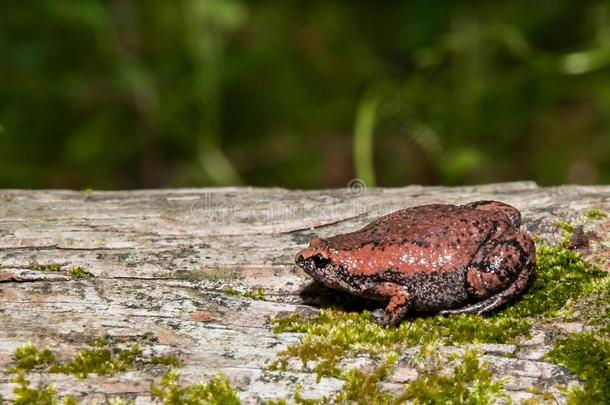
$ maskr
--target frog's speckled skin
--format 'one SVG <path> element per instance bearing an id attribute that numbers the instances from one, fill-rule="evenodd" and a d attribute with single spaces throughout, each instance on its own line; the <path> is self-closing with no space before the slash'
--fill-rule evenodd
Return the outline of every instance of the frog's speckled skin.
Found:
<path id="1" fill-rule="evenodd" d="M 520 213 L 514 207 L 496 201 L 478 201 L 461 206 L 435 204 L 404 209 L 379 218 L 358 231 L 325 239 L 313 238 L 309 246 L 298 253 L 295 260 L 309 275 L 326 286 L 388 303 L 385 309 L 376 310 L 373 314 L 375 320 L 384 325 L 397 324 L 409 309 L 439 312 L 443 314 L 468 313 L 482 313 L 497 308 L 525 291 L 533 279 L 535 266 L 535 244 L 529 236 L 519 231 Z"/>

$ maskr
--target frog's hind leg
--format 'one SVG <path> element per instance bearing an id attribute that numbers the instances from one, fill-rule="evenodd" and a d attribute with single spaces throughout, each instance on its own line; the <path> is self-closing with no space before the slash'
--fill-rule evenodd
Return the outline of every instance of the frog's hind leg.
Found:
<path id="1" fill-rule="evenodd" d="M 528 287 L 531 281 L 532 270 L 524 269 L 519 274 L 517 278 L 509 287 L 490 297 L 482 301 L 460 308 L 445 310 L 439 312 L 439 315 L 473 314 L 479 315 L 486 312 L 491 311 L 503 305 L 517 296 L 520 296 Z"/>
<path id="2" fill-rule="evenodd" d="M 477 254 L 476 258 L 469 266 L 466 273 L 466 282 L 468 293 L 477 302 L 462 308 L 444 310 L 439 313 L 444 315 L 464 313 L 473 314 L 479 314 L 496 309 L 526 291 L 533 279 L 535 267 L 535 247 L 533 241 L 526 234 L 518 233 L 512 238 L 499 242 L 494 242 L 487 247 L 483 247 Z M 510 276 L 517 272 L 516 279 Z"/>

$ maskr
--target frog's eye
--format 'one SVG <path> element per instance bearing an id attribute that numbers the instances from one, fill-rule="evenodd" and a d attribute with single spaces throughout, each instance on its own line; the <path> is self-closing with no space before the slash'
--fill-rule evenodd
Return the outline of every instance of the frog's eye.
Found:
<path id="1" fill-rule="evenodd" d="M 317 254 L 312 257 L 315 266 L 320 269 L 327 267 L 330 263 L 330 259 L 326 258 L 320 254 Z"/>

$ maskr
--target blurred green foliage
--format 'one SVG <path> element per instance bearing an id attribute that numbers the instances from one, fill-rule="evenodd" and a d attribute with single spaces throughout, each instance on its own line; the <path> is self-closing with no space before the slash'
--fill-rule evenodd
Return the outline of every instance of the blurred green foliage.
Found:
<path id="1" fill-rule="evenodd" d="M 605 183 L 610 182 L 610 3 L 603 1 L 537 1 L 477 2 L 426 0 L 375 2 L 316 1 L 156 0 L 33 0 L 25 2 L 6 0 L 0 6 L 0 187 L 127 188 L 243 184 L 314 188 L 344 185 L 358 175 L 368 183 L 388 186 L 411 184 L 455 184 L 530 179 L 549 185 L 568 182 Z"/>

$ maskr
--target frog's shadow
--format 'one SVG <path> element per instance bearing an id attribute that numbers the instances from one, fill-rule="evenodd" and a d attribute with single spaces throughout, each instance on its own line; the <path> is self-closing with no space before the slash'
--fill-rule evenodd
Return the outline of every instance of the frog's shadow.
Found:
<path id="1" fill-rule="evenodd" d="M 340 308 L 348 312 L 361 312 L 365 310 L 372 311 L 378 308 L 382 308 L 383 304 L 379 302 L 356 296 L 340 290 L 332 289 L 316 281 L 312 281 L 304 287 L 299 294 L 300 298 L 303 300 L 303 304 L 321 308 Z"/>
<path id="2" fill-rule="evenodd" d="M 326 308 L 339 308 L 344 311 L 349 312 L 361 312 L 365 310 L 371 312 L 379 308 L 384 308 L 385 304 L 381 302 L 356 296 L 346 292 L 339 290 L 332 289 L 316 281 L 312 281 L 303 288 L 299 294 L 304 304 L 323 309 Z M 417 318 L 427 318 L 435 315 L 435 313 L 421 312 L 409 312 L 405 318 L 405 320 Z"/>
<path id="3" fill-rule="evenodd" d="M 326 308 L 339 308 L 347 312 L 361 312 L 366 310 L 371 312 L 376 309 L 385 307 L 384 303 L 356 296 L 340 290 L 332 289 L 316 281 L 312 281 L 303 288 L 299 294 L 304 304 L 323 309 Z M 416 318 L 429 318 L 439 315 L 435 312 L 412 311 L 407 313 L 404 320 L 412 320 Z M 512 305 L 512 302 L 503 305 L 495 310 L 479 316 L 493 316 L 508 306 Z"/>

